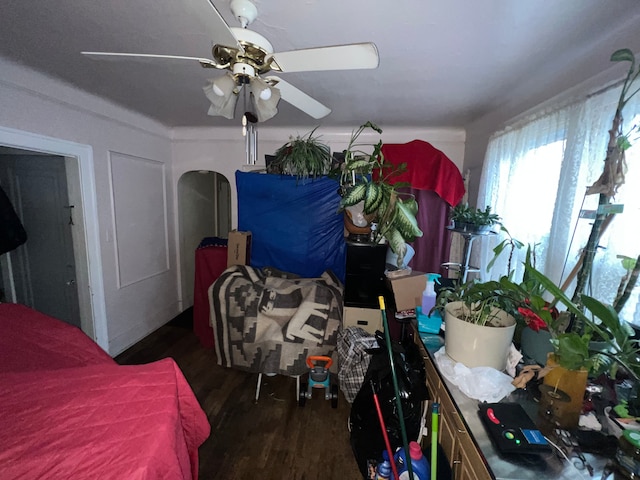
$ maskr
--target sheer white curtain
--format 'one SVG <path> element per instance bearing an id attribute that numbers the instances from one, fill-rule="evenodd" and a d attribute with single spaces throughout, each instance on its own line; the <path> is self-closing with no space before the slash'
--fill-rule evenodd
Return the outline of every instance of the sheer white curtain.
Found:
<path id="1" fill-rule="evenodd" d="M 556 110 L 539 112 L 496 134 L 490 140 L 483 168 L 477 207 L 489 206 L 503 218 L 503 223 L 513 237 L 527 244 L 536 245 L 537 267 L 559 284 L 566 280 L 590 234 L 591 220 L 580 216 L 580 212 L 597 209 L 598 195 L 585 196 L 586 188 L 598 178 L 602 171 L 608 136 L 620 91 L 618 86 Z M 625 185 L 621 187 L 614 200 L 615 204 L 624 204 L 624 213 L 616 215 L 601 240 L 593 271 L 590 294 L 606 302 L 612 302 L 624 271 L 619 255 L 636 258 L 640 251 L 640 139 L 636 139 L 634 146 L 626 152 L 628 170 Z M 493 257 L 492 248 L 505 237 L 498 235 L 476 243 L 481 245 L 474 253 L 480 265 L 486 265 Z M 634 97 L 624 110 L 626 132 L 640 122 L 640 99 Z M 621 316 L 640 325 L 640 308 L 636 287 Z M 490 272 L 483 272 L 483 278 L 497 278 L 507 273 L 507 253 L 501 256 Z M 521 278 L 525 248 L 515 253 L 511 267 L 517 279 Z M 573 284 L 566 290 L 572 295 Z"/>

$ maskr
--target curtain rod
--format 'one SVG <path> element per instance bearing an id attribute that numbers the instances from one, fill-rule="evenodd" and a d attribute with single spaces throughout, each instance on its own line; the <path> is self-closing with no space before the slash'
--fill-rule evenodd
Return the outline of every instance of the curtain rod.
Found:
<path id="1" fill-rule="evenodd" d="M 624 84 L 624 79 L 618 79 L 587 93 L 583 93 L 572 96 L 557 104 L 546 106 L 543 106 L 552 102 L 559 97 L 564 95 L 564 93 L 559 94 L 524 112 L 515 117 L 501 128 L 492 134 L 488 140 L 492 140 L 511 131 L 535 120 L 543 116 L 552 114 L 561 110 L 575 105 L 582 101 L 589 99 L 596 96 L 607 92 Z"/>

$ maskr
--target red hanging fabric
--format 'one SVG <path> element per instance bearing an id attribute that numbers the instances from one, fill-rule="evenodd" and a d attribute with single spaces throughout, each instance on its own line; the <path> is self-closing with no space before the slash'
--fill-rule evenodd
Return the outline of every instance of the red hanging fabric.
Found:
<path id="1" fill-rule="evenodd" d="M 407 164 L 407 169 L 404 173 L 389 179 L 389 183 L 407 182 L 411 184 L 411 188 L 403 188 L 399 190 L 413 195 L 418 203 L 417 221 L 424 235 L 411 243 L 415 251 L 415 255 L 409 264 L 413 270 L 445 274 L 441 267 L 442 263 L 448 260 L 450 247 L 449 230 L 447 230 L 449 205 L 454 206 L 458 204 L 464 195 L 465 191 L 464 181 L 458 167 L 442 152 L 427 142 L 420 140 L 414 140 L 404 144 L 383 144 L 382 150 L 385 160 L 394 165 Z"/>
<path id="2" fill-rule="evenodd" d="M 458 167 L 442 152 L 424 140 L 414 140 L 404 144 L 384 144 L 381 149 L 386 161 L 394 165 L 407 164 L 406 172 L 389 179 L 389 183 L 408 182 L 414 189 L 434 191 L 450 205 L 455 206 L 460 202 L 465 192 L 464 181 Z"/>

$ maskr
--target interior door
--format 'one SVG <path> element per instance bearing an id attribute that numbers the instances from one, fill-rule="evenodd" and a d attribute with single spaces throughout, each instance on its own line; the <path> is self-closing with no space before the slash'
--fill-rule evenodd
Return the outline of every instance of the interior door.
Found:
<path id="1" fill-rule="evenodd" d="M 71 230 L 73 226 L 73 208 L 69 205 L 64 158 L 56 156 L 30 155 L 2 155 L 2 183 L 8 185 L 5 189 L 21 219 L 28 236 L 27 242 L 12 252 L 12 262 L 17 301 L 79 327 L 81 326 L 79 311 Z"/>

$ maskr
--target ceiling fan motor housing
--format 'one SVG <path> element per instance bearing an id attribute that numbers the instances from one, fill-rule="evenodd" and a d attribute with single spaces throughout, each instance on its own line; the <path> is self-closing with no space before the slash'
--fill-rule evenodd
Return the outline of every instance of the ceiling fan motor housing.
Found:
<path id="1" fill-rule="evenodd" d="M 257 9 L 253 3 L 248 0 L 232 0 L 230 6 L 231 11 L 235 18 L 239 21 L 243 28 L 252 23 L 257 17 Z"/>

